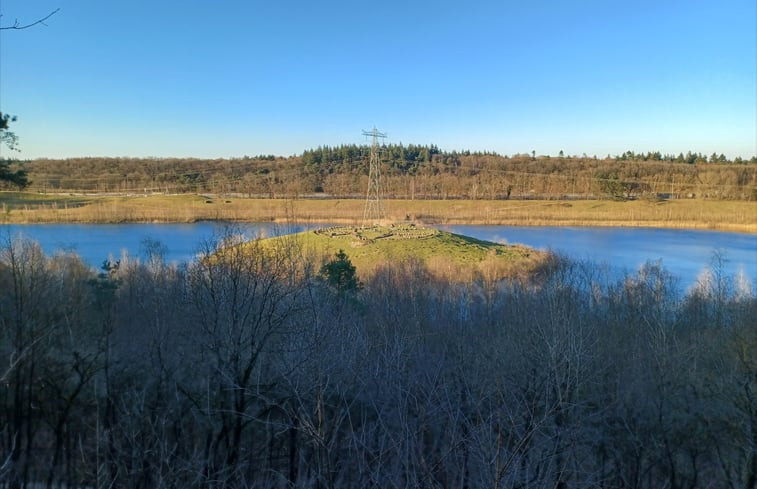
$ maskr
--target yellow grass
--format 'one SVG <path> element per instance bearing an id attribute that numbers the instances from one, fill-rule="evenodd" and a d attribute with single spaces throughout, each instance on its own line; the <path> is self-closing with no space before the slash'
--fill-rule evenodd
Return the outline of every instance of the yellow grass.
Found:
<path id="1" fill-rule="evenodd" d="M 559 201 L 477 200 L 388 200 L 384 202 L 387 220 L 393 222 L 408 220 L 429 224 L 542 225 L 567 226 L 614 226 L 707 229 L 757 233 L 757 202 L 682 199 L 665 201 L 650 201 L 642 200 L 623 202 L 604 200 Z M 197 195 L 109 196 L 46 196 L 42 199 L 36 194 L 0 193 L 0 223 L 69 222 L 191 222 L 201 220 L 221 220 L 251 222 L 322 222 L 345 224 L 361 224 L 365 201 L 358 199 L 258 199 L 207 197 Z"/>

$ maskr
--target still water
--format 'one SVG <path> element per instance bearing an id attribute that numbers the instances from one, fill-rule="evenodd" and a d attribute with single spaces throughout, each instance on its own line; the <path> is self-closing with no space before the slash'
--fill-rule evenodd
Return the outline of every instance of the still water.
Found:
<path id="1" fill-rule="evenodd" d="M 163 246 L 165 260 L 170 263 L 179 263 L 193 260 L 213 238 L 230 233 L 243 236 L 248 239 L 300 232 L 319 225 L 281 225 L 269 223 L 235 224 L 212 222 L 151 224 L 145 223 L 111 224 L 44 224 L 0 225 L 0 243 L 5 243 L 9 237 L 14 238 L 19 236 L 37 241 L 48 255 L 57 252 L 75 252 L 88 264 L 98 267 L 107 259 L 117 259 L 125 253 L 131 257 L 145 258 L 150 244 L 157 242 Z"/>
<path id="2" fill-rule="evenodd" d="M 684 287 L 689 287 L 712 262 L 716 252 L 722 257 L 726 273 L 734 277 L 740 274 L 754 286 L 757 282 L 757 234 L 674 229 L 597 227 L 524 227 L 472 226 L 447 226 L 446 230 L 480 239 L 511 244 L 524 244 L 534 248 L 553 251 L 581 260 L 587 260 L 610 266 L 621 272 L 634 272 L 647 262 L 660 261 L 663 267 L 675 275 Z"/>
<path id="3" fill-rule="evenodd" d="M 572 227 L 518 227 L 466 225 L 444 227 L 445 230 L 485 240 L 514 244 L 523 244 L 536 248 L 555 251 L 579 259 L 587 259 L 614 267 L 621 271 L 635 271 L 646 262 L 660 260 L 664 267 L 679 278 L 684 287 L 690 286 L 711 262 L 715 251 L 724 256 L 726 273 L 735 276 L 741 273 L 757 289 L 757 235 L 751 234 L 704 231 L 634 228 Z M 51 254 L 57 251 L 74 251 L 93 267 L 98 267 L 108 258 L 119 258 L 124 252 L 133 257 L 145 257 L 149 241 L 163 244 L 166 261 L 176 263 L 190 261 L 201 251 L 203 243 L 225 232 L 229 225 L 215 222 L 201 222 L 186 224 L 57 224 L 0 225 L 0 243 L 18 235 L 38 241 L 45 252 Z M 296 232 L 319 226 L 319 224 L 281 226 L 268 223 L 234 225 L 236 232 L 250 238 Z"/>

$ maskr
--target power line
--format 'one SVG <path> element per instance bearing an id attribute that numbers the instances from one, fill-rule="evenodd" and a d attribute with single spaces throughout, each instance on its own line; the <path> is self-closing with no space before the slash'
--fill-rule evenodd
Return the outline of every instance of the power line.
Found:
<path id="1" fill-rule="evenodd" d="M 369 175 L 367 194 L 362 226 L 365 227 L 367 222 L 371 225 L 379 224 L 385 215 L 381 198 L 381 193 L 379 149 L 378 138 L 385 138 L 386 134 L 378 131 L 375 126 L 371 131 L 362 131 L 363 135 L 372 137 L 372 142 L 370 154 Z"/>

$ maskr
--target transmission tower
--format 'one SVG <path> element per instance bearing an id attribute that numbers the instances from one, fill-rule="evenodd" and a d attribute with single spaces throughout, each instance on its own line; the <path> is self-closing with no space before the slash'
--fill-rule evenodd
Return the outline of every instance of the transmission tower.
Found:
<path id="1" fill-rule="evenodd" d="M 372 142 L 370 154 L 369 175 L 367 194 L 362 226 L 378 224 L 384 216 L 384 211 L 381 199 L 380 172 L 380 166 L 379 155 L 380 149 L 378 139 L 386 137 L 386 134 L 378 131 L 375 127 L 370 131 L 362 131 L 363 135 L 372 137 Z"/>

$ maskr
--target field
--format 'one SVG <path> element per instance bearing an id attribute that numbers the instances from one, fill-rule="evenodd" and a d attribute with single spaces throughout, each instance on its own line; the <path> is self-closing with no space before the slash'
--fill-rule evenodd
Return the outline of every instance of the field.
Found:
<path id="1" fill-rule="evenodd" d="M 601 200 L 388 200 L 384 202 L 387 220 L 391 222 L 410 221 L 427 224 L 454 224 L 654 227 L 721 230 L 757 233 L 757 202 L 692 199 L 641 200 L 623 201 Z M 352 225 L 362 223 L 364 203 L 363 199 L 261 199 L 209 196 L 192 194 L 111 196 L 61 195 L 9 192 L 0 192 L 0 223 L 86 222 L 95 223 L 139 222 L 191 222 L 203 220 L 221 220 L 251 222 L 321 222 Z"/>

